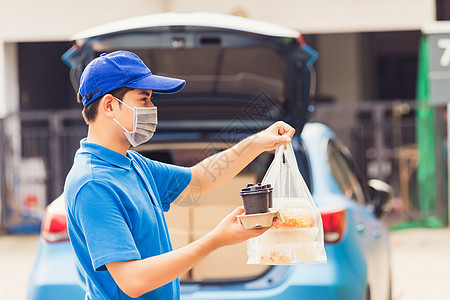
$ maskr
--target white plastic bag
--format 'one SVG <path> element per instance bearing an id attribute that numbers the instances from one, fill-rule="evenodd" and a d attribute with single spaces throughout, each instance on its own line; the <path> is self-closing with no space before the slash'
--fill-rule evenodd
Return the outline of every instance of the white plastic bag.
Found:
<path id="1" fill-rule="evenodd" d="M 276 149 L 274 159 L 264 177 L 262 183 L 265 184 L 270 183 L 273 188 L 273 207 L 280 210 L 283 221 L 278 220 L 271 229 L 258 237 L 248 240 L 247 244 L 248 258 L 248 264 L 267 264 L 271 265 L 278 264 L 323 263 L 327 261 L 324 245 L 323 232 L 323 227 L 321 216 L 303 179 L 299 170 L 293 149 L 291 144 L 284 146 L 280 146 Z"/>

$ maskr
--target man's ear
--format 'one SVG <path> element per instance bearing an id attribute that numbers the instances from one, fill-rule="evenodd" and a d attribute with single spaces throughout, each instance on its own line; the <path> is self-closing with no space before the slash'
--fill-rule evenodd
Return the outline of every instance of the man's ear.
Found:
<path id="1" fill-rule="evenodd" d="M 106 115 L 108 117 L 112 119 L 113 118 L 115 118 L 114 105 L 117 101 L 115 99 L 111 94 L 106 94 L 100 99 L 100 103 L 99 107 L 102 113 Z"/>

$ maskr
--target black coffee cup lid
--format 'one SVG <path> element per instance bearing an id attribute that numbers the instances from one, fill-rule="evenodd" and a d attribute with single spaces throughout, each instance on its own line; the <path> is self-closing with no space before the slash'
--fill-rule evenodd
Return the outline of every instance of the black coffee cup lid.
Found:
<path id="1" fill-rule="evenodd" d="M 274 188 L 272 188 L 270 183 L 266 184 L 256 183 L 258 184 L 253 184 L 249 183 L 251 184 L 247 184 L 247 186 L 241 190 L 240 194 L 251 192 L 257 192 L 270 191 Z"/>

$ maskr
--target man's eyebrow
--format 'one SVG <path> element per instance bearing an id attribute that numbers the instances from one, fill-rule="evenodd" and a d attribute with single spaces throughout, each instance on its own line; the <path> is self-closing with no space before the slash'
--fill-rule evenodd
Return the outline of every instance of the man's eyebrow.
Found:
<path id="1" fill-rule="evenodd" d="M 144 94 L 142 95 L 150 96 L 150 93 L 144 91 L 140 91 L 142 92 L 139 92 L 139 94 Z"/>

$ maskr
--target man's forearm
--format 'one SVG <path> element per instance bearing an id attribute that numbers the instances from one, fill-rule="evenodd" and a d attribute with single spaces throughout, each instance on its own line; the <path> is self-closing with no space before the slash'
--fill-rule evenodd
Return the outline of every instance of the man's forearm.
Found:
<path id="1" fill-rule="evenodd" d="M 264 130 L 245 139 L 229 149 L 208 158 L 199 163 L 191 168 L 192 174 L 192 179 L 188 186 L 173 203 L 180 206 L 188 206 L 193 204 L 200 199 L 199 195 L 217 187 L 229 180 L 235 176 L 261 153 L 265 151 L 274 150 L 277 146 L 289 143 L 295 133 L 295 129 L 280 120 Z"/>
<path id="2" fill-rule="evenodd" d="M 206 192 L 217 187 L 231 179 L 236 175 L 259 155 L 262 151 L 255 141 L 258 139 L 258 134 L 254 134 L 228 149 L 207 158 L 191 168 L 193 181 L 192 184 L 200 188 L 202 193 Z"/>

